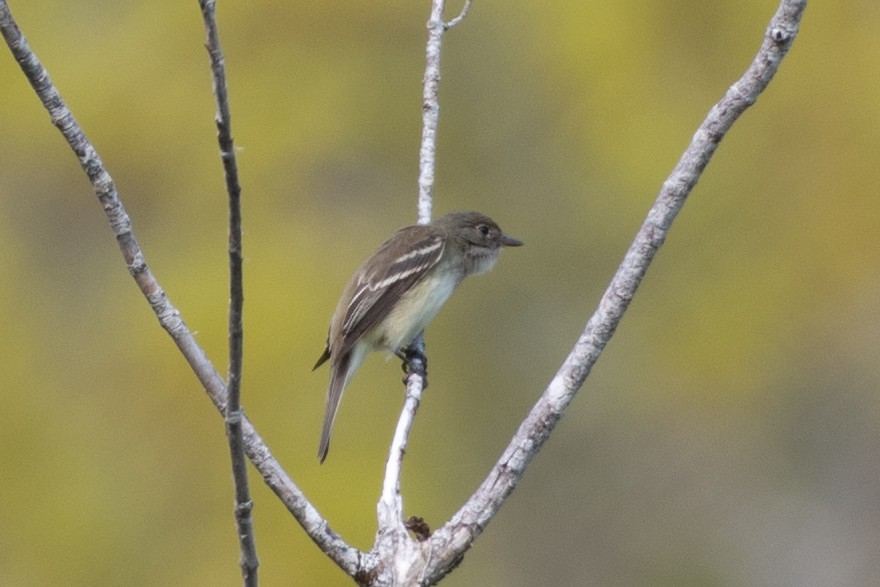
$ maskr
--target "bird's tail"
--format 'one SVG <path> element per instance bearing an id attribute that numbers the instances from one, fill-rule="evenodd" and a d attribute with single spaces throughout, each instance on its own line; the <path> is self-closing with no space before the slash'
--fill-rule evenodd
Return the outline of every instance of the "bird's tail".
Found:
<path id="1" fill-rule="evenodd" d="M 330 382 L 327 393 L 324 419 L 318 451 L 319 462 L 323 463 L 328 453 L 333 424 L 336 416 L 347 379 L 348 364 L 350 361 L 350 355 L 346 355 L 332 365 Z"/>
<path id="2" fill-rule="evenodd" d="M 331 362 L 331 373 L 330 382 L 327 393 L 325 412 L 318 452 L 319 461 L 323 463 L 327 456 L 333 426 L 343 393 L 351 378 L 360 366 L 364 358 L 365 349 L 357 345 L 351 351 L 340 356 L 337 361 L 335 356 Z"/>

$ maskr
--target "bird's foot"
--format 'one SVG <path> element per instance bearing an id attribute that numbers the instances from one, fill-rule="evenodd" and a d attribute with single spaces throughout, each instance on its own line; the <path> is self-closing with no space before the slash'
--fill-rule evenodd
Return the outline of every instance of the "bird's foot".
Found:
<path id="1" fill-rule="evenodd" d="M 406 383 L 410 375 L 416 374 L 421 376 L 423 381 L 423 389 L 427 387 L 427 359 L 424 353 L 418 347 L 406 347 L 399 350 L 396 354 L 402 361 L 402 368 L 405 374 L 402 382 Z"/>

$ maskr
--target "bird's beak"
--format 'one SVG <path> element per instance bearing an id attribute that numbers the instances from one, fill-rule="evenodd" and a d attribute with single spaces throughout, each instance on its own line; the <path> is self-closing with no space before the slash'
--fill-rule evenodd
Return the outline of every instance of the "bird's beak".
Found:
<path id="1" fill-rule="evenodd" d="M 510 236 L 502 234 L 500 241 L 502 246 L 508 246 L 513 247 L 522 246 L 524 243 L 520 240 Z"/>

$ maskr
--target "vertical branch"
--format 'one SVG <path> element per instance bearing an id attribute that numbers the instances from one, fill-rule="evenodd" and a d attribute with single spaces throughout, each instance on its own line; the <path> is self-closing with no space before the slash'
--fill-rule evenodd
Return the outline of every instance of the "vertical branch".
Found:
<path id="1" fill-rule="evenodd" d="M 382 491 L 378 506 L 378 532 L 374 550 L 391 557 L 384 560 L 394 560 L 393 585 L 412 585 L 418 573 L 426 567 L 425 550 L 408 536 L 403 518 L 403 506 L 400 491 L 400 477 L 409 434 L 426 384 L 427 361 L 425 355 L 424 335 L 420 333 L 411 343 L 406 357 L 407 373 L 404 406 L 396 427 L 386 467 Z M 430 224 L 432 212 L 437 130 L 439 117 L 440 58 L 443 33 L 464 20 L 473 0 L 466 0 L 460 14 L 448 23 L 444 21 L 445 0 L 433 0 L 431 12 L 427 25 L 426 66 L 423 81 L 423 127 L 419 158 L 418 224 Z"/>
<path id="2" fill-rule="evenodd" d="M 436 145 L 436 136 L 439 117 L 439 100 L 440 64 L 442 37 L 444 32 L 460 23 L 466 16 L 470 9 L 473 0 L 467 0 L 458 16 L 447 23 L 443 21 L 445 6 L 445 0 L 433 0 L 431 14 L 427 23 L 428 37 L 426 48 L 426 65 L 423 81 L 423 127 L 421 145 L 419 155 L 419 169 L 418 224 L 426 224 L 431 221 L 432 211 Z"/>
<path id="3" fill-rule="evenodd" d="M 406 445 L 414 418 L 420 404 L 422 392 L 425 386 L 425 347 L 423 333 L 420 333 L 410 345 L 419 352 L 408 355 L 405 399 L 404 406 L 395 430 L 386 467 L 382 493 L 378 506 L 378 517 L 379 533 L 404 534 L 402 503 L 399 490 L 399 482 Z M 436 136 L 439 117 L 440 50 L 446 26 L 443 20 L 445 0 L 433 0 L 431 13 L 427 24 L 428 34 L 426 49 L 426 66 L 423 81 L 423 127 L 419 158 L 418 224 L 430 224 L 432 211 L 436 145 Z"/>
<path id="4" fill-rule="evenodd" d="M 243 326 L 242 321 L 243 307 L 242 244 L 240 187 L 231 128 L 231 118 L 228 100 L 224 59 L 217 30 L 214 0 L 199 0 L 206 31 L 206 47 L 210 56 L 214 92 L 217 109 L 215 120 L 217 125 L 221 159 L 224 168 L 228 195 L 229 221 L 228 248 L 230 276 L 230 299 L 228 315 L 229 359 L 227 386 L 227 406 L 224 416 L 231 457 L 235 494 L 235 517 L 241 552 L 240 565 L 245 586 L 254 586 L 258 584 L 257 572 L 259 563 L 256 551 L 252 515 L 253 503 L 250 497 L 242 427 L 242 413 L 240 403 L 240 396 L 243 356 Z"/>
<path id="5" fill-rule="evenodd" d="M 427 25 L 428 37 L 426 49 L 426 66 L 423 81 L 423 127 L 419 158 L 419 167 L 418 224 L 426 224 L 430 222 L 432 213 L 436 144 L 436 136 L 439 117 L 439 101 L 440 63 L 442 36 L 446 29 L 443 19 L 445 4 L 444 0 L 433 0 L 432 9 Z"/>
<path id="6" fill-rule="evenodd" d="M 386 468 L 378 510 L 378 523 L 380 532 L 404 532 L 402 499 L 400 493 L 400 480 L 403 459 L 406 452 L 409 434 L 419 407 L 426 380 L 426 369 L 425 346 L 423 334 L 419 334 L 411 344 L 406 358 L 407 374 L 405 381 L 405 396 L 404 405 L 393 436 L 389 457 L 386 463 Z"/>
<path id="7" fill-rule="evenodd" d="M 399 490 L 399 480 L 408 437 L 414 418 L 419 406 L 426 379 L 425 347 L 423 333 L 419 333 L 409 348 L 416 351 L 407 356 L 407 369 L 405 403 L 394 434 L 386 467 L 383 489 L 378 508 L 379 533 L 404 531 L 402 505 Z M 445 0 L 433 0 L 431 13 L 427 24 L 428 34 L 426 49 L 426 66 L 423 81 L 423 127 L 419 158 L 418 224 L 430 224 L 432 210 L 437 128 L 439 116 L 440 53 L 443 33 L 448 29 L 443 20 Z"/>

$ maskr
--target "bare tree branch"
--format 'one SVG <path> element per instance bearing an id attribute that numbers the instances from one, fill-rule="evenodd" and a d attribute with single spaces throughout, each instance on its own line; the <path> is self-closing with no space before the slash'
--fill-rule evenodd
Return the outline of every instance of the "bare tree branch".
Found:
<path id="1" fill-rule="evenodd" d="M 424 543 L 413 539 L 409 534 L 403 519 L 403 504 L 400 489 L 400 477 L 409 434 L 418 409 L 426 382 L 426 364 L 424 336 L 421 332 L 411 344 L 406 356 L 407 375 L 404 405 L 393 438 L 386 467 L 382 492 L 377 508 L 378 527 L 376 539 L 372 552 L 376 554 L 380 565 L 376 570 L 375 584 L 388 585 L 408 585 L 419 584 L 429 555 Z M 449 23 L 444 22 L 445 0 L 433 0 L 431 13 L 427 24 L 426 65 L 423 81 L 423 127 L 419 163 L 418 223 L 429 224 L 432 212 L 437 129 L 439 118 L 439 91 L 441 46 L 444 32 L 464 19 L 473 0 L 466 0 L 460 14 Z"/>
<path id="2" fill-rule="evenodd" d="M 196 375 L 219 412 L 225 415 L 227 405 L 226 386 L 182 319 L 178 310 L 171 302 L 149 268 L 133 232 L 131 221 L 120 200 L 115 184 L 94 147 L 87 138 L 42 65 L 31 49 L 14 20 L 5 0 L 0 0 L 0 31 L 17 62 L 56 126 L 78 158 L 107 217 L 129 271 L 159 320 L 160 325 L 167 331 Z M 364 554 L 349 545 L 336 534 L 281 467 L 246 416 L 242 415 L 241 420 L 245 452 L 273 492 L 277 495 L 315 543 L 348 574 L 354 576 L 364 564 Z"/>
<path id="3" fill-rule="evenodd" d="M 616 329 L 651 261 L 664 241 L 673 221 L 726 133 L 743 112 L 754 103 L 773 77 L 796 37 L 807 0 L 783 0 L 769 24 L 761 47 L 749 68 L 710 111 L 672 172 L 664 183 L 656 200 L 584 331 L 553 379 L 528 415 L 488 476 L 473 495 L 447 524 L 434 533 L 430 540 L 433 555 L 425 572 L 425 584 L 433 584 L 454 567 L 486 526 L 522 477 L 531 459 L 536 455 L 586 378 Z"/>
<path id="4" fill-rule="evenodd" d="M 443 18 L 445 7 L 445 0 L 433 0 L 431 14 L 427 24 L 428 36 L 426 51 L 426 66 L 423 82 L 423 127 L 419 157 L 419 172 L 418 220 L 419 224 L 428 224 L 431 219 L 435 165 L 436 135 L 439 116 L 439 103 L 440 61 L 442 38 L 446 28 Z"/>
<path id="5" fill-rule="evenodd" d="M 424 378 L 417 373 L 408 381 L 406 406 L 393 443 L 379 510 L 380 527 L 374 549 L 364 554 L 341 540 L 283 470 L 244 414 L 240 420 L 245 452 L 270 487 L 322 550 L 361 585 L 429 585 L 437 583 L 461 561 L 462 557 L 507 498 L 585 380 L 614 331 L 675 218 L 727 131 L 768 85 L 795 38 L 807 0 L 783 0 L 767 29 L 762 46 L 750 67 L 711 110 L 667 180 L 582 335 L 481 486 L 448 523 L 421 542 L 410 538 L 403 525 L 399 478 L 408 432 L 418 405 Z M 120 201 L 112 179 L 13 20 L 5 0 L 0 0 L 0 31 L 51 118 L 78 157 L 105 212 L 131 275 L 155 312 L 161 325 L 171 336 L 221 413 L 231 412 L 226 386 L 150 271 L 131 228 L 131 221 Z M 434 0 L 429 28 L 424 94 L 424 129 L 420 156 L 419 222 L 429 222 L 431 213 L 438 103 L 440 42 L 444 30 L 461 22 L 471 3 L 467 0 L 460 16 L 447 23 L 443 23 L 443 0 Z M 232 152 L 231 138 L 226 149 L 221 136 L 221 153 Z"/>
<path id="6" fill-rule="evenodd" d="M 444 24 L 444 29 L 448 30 L 452 28 L 462 22 L 467 15 L 470 9 L 472 4 L 472 0 L 466 0 L 459 15 L 454 18 L 448 22 Z"/>
<path id="7" fill-rule="evenodd" d="M 228 195 L 229 218 L 228 250 L 230 274 L 230 301 L 228 317 L 229 359 L 227 382 L 227 408 L 225 414 L 225 423 L 231 458 L 235 498 L 234 512 L 241 553 L 240 564 L 244 586 L 256 587 L 258 583 L 258 570 L 259 562 L 256 550 L 252 513 L 253 503 L 249 491 L 247 464 L 244 453 L 240 396 L 243 361 L 243 285 L 241 207 L 241 191 L 231 127 L 231 117 L 228 99 L 224 59 L 217 30 L 215 4 L 214 0 L 199 0 L 206 31 L 206 47 L 210 57 L 214 92 L 217 109 L 215 120 L 217 126 L 221 160 L 224 168 Z"/>

